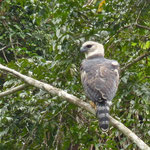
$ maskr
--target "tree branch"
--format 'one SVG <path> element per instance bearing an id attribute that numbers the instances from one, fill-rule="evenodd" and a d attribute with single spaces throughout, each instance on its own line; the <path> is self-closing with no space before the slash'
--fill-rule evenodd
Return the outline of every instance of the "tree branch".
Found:
<path id="1" fill-rule="evenodd" d="M 149 27 L 138 24 L 133 24 L 136 26 L 140 28 L 143 28 L 147 30 L 150 30 L 150 28 Z"/>
<path id="2" fill-rule="evenodd" d="M 4 50 L 2 50 L 3 55 L 6 62 L 8 63 L 9 62 L 5 54 Z"/>
<path id="3" fill-rule="evenodd" d="M 121 72 L 133 65 L 135 63 L 143 59 L 143 58 L 148 56 L 149 54 L 150 56 L 150 52 L 148 52 L 144 54 L 140 56 L 139 56 L 133 60 L 131 61 L 133 62 L 128 63 L 128 64 L 121 68 Z"/>
<path id="4" fill-rule="evenodd" d="M 114 35 L 107 38 L 106 39 L 104 43 L 108 43 L 111 38 L 116 36 L 117 34 L 124 30 L 128 28 L 130 28 L 134 26 L 148 30 L 150 30 L 150 28 L 146 26 L 141 25 L 137 23 L 131 23 L 133 24 L 125 25 L 123 28 L 122 26 L 119 30 L 118 29 Z M 110 46 L 109 45 L 109 47 L 110 47 Z M 108 49 L 109 49 L 109 48 L 108 47 Z"/>
<path id="5" fill-rule="evenodd" d="M 136 27 L 147 29 L 145 30 L 150 30 L 150 28 L 146 26 L 141 25 L 137 23 L 132 23 L 134 24 L 127 25 L 119 29 L 116 33 L 118 33 L 125 29 L 133 26 L 138 26 Z"/>
<path id="6" fill-rule="evenodd" d="M 24 84 L 20 85 L 16 87 L 10 89 L 4 92 L 2 92 L 0 93 L 0 97 L 3 97 L 11 94 L 21 90 L 24 89 L 27 85 L 28 84 Z"/>
<path id="7" fill-rule="evenodd" d="M 0 51 L 1 51 L 8 47 L 9 46 L 5 46 L 1 48 Z"/>
<path id="8" fill-rule="evenodd" d="M 116 120 L 110 116 L 112 125 L 117 128 L 121 131 L 133 142 L 142 150 L 150 150 L 150 147 L 146 144 L 134 133 L 120 122 Z"/>
<path id="9" fill-rule="evenodd" d="M 85 7 L 94 3 L 95 3 L 95 0 L 88 0 L 88 2 L 82 7 Z"/>
<path id="10" fill-rule="evenodd" d="M 145 2 L 141 10 L 140 10 L 136 20 L 136 25 L 138 22 L 139 18 L 141 14 L 141 13 L 146 5 L 146 0 Z"/>
<path id="11" fill-rule="evenodd" d="M 47 91 L 49 93 L 54 95 L 58 95 L 60 97 L 65 99 L 71 103 L 72 103 L 82 108 L 95 115 L 96 113 L 94 109 L 87 103 L 72 95 L 62 90 L 52 86 L 46 83 L 41 82 L 32 78 L 22 74 L 14 70 L 4 66 L 0 64 L 0 70 L 2 70 L 6 72 L 8 72 L 18 77 L 28 84 L 36 87 Z M 117 128 L 123 133 L 132 141 L 137 144 L 138 147 L 142 150 L 150 150 L 150 147 L 146 144 L 136 135 L 130 130 L 121 123 L 110 116 L 110 122 L 113 126 Z"/>

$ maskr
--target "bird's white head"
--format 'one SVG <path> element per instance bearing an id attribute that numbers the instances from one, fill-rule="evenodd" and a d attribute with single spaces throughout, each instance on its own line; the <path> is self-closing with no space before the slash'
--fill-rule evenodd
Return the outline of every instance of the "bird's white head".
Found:
<path id="1" fill-rule="evenodd" d="M 87 58 L 91 56 L 97 55 L 101 55 L 104 56 L 104 49 L 103 45 L 97 42 L 92 41 L 88 41 L 84 43 L 83 44 L 80 50 L 81 52 L 85 52 L 85 57 Z"/>

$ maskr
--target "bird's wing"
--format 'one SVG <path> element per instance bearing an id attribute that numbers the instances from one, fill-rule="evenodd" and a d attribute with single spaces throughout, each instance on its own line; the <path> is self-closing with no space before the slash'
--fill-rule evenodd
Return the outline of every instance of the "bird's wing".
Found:
<path id="1" fill-rule="evenodd" d="M 81 71 L 81 79 L 86 93 L 89 98 L 94 101 L 100 102 L 104 100 L 112 100 L 117 90 L 119 79 L 119 65 L 116 61 L 112 61 L 104 63 L 94 65 L 89 69 L 83 68 Z"/>

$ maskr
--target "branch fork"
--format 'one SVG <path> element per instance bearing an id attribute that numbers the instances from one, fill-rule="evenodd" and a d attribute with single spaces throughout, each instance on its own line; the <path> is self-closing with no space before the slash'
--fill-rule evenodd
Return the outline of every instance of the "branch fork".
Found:
<path id="1" fill-rule="evenodd" d="M 70 94 L 69 94 L 63 90 L 60 89 L 52 86 L 48 84 L 37 80 L 22 74 L 14 70 L 0 64 L 0 70 L 7 72 L 16 76 L 25 82 L 25 83 L 30 85 L 44 90 L 53 95 L 57 95 L 62 98 L 67 100 L 67 101 L 76 105 L 82 108 L 95 115 L 96 113 L 94 109 L 87 103 L 81 100 L 75 96 Z M 115 119 L 114 118 L 110 116 L 110 123 L 115 127 L 118 129 L 128 137 L 132 142 L 136 143 L 137 146 L 142 150 L 150 150 L 150 147 L 145 143 L 134 133 L 120 122 Z M 20 89 L 21 90 L 26 85 L 22 85 Z M 17 90 L 12 91 L 9 93 L 10 94 Z M 1 92 L 0 96 L 2 94 Z"/>

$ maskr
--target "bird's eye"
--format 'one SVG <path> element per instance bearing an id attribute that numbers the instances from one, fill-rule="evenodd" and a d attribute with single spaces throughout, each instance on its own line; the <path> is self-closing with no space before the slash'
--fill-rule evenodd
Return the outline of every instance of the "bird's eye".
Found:
<path id="1" fill-rule="evenodd" d="M 85 47 L 90 48 L 92 47 L 92 45 L 88 45 Z"/>

